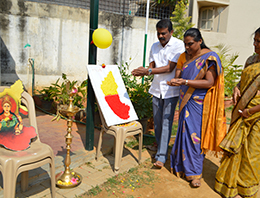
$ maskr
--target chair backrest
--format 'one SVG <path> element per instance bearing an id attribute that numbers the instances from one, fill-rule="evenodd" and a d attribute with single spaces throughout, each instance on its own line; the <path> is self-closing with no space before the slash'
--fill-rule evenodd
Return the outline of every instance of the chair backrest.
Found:
<path id="1" fill-rule="evenodd" d="M 29 122 L 30 126 L 33 126 L 34 127 L 37 134 L 37 139 L 39 139 L 38 133 L 38 129 L 36 119 L 35 105 L 33 99 L 30 95 L 30 94 L 24 91 L 22 94 L 21 102 L 26 106 L 28 110 Z"/>

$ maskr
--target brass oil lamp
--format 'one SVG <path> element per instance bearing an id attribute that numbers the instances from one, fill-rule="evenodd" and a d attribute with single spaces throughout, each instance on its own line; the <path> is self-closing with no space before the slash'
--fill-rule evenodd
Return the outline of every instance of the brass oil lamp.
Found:
<path id="1" fill-rule="evenodd" d="M 64 162 L 65 166 L 65 170 L 60 173 L 59 172 L 56 176 L 56 186 L 60 188 L 72 188 L 77 186 L 81 183 L 82 179 L 83 179 L 81 175 L 71 170 L 69 166 L 70 166 L 71 162 L 70 154 L 72 139 L 73 137 L 71 133 L 72 131 L 72 123 L 73 123 L 72 119 L 75 115 L 80 109 L 79 107 L 73 105 L 73 100 L 74 100 L 73 96 L 77 94 L 77 89 L 78 88 L 74 87 L 70 90 L 69 91 L 70 86 L 70 82 L 67 82 L 66 86 L 67 92 L 69 95 L 69 105 L 59 105 L 58 107 L 58 111 L 68 116 L 67 123 L 67 134 L 65 135 L 65 139 L 67 152 L 66 157 Z"/>

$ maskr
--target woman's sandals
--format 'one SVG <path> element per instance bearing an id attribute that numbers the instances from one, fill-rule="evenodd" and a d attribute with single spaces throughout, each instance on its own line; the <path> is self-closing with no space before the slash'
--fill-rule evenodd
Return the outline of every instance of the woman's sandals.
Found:
<path id="1" fill-rule="evenodd" d="M 200 179 L 195 179 L 190 182 L 192 183 L 190 183 L 193 188 L 197 188 L 201 186 L 201 182 Z"/>

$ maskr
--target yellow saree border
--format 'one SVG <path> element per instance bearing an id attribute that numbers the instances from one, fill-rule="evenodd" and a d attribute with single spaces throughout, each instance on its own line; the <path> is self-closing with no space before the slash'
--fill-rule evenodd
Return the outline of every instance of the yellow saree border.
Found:
<path id="1" fill-rule="evenodd" d="M 245 197 L 250 197 L 254 198 L 257 193 L 259 188 L 259 185 L 254 185 L 247 187 L 243 187 L 239 185 L 236 186 L 238 187 L 231 187 L 222 182 L 221 182 L 216 179 L 215 180 L 215 191 L 221 195 L 227 197 L 224 195 L 229 195 L 230 198 L 235 197 L 238 193 L 239 191 L 239 195 L 241 195 Z"/>
<path id="2" fill-rule="evenodd" d="M 178 178 L 185 178 L 188 180 L 186 181 L 191 181 L 195 179 L 201 179 L 202 178 L 202 174 L 198 175 L 186 176 L 184 172 L 182 171 L 178 172 L 174 172 L 176 171 L 172 168 L 171 169 L 171 173 L 175 174 Z"/>
<path id="3" fill-rule="evenodd" d="M 201 135 L 201 147 L 203 154 L 210 150 L 215 154 L 223 150 L 218 146 L 224 138 L 226 134 L 226 121 L 224 105 L 224 74 L 222 71 L 220 74 L 220 65 L 218 65 L 216 57 L 211 56 L 206 60 L 213 60 L 216 62 L 218 75 L 215 81 L 215 83 L 207 92 L 204 99 L 202 122 Z"/>

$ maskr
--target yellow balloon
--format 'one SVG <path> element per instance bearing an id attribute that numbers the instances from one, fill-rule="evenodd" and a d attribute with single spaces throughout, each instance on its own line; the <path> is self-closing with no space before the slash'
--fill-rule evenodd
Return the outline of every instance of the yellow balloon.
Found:
<path id="1" fill-rule="evenodd" d="M 92 38 L 92 39 L 95 45 L 100 48 L 103 49 L 104 49 L 110 46 L 112 42 L 112 36 L 108 30 L 101 28 L 96 29 L 93 33 Z"/>

